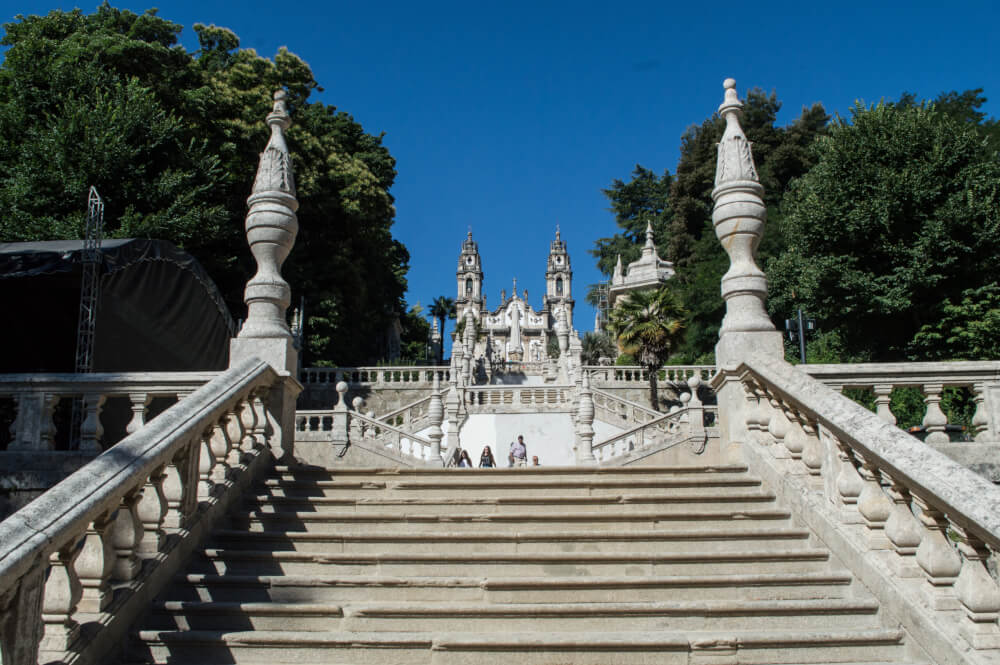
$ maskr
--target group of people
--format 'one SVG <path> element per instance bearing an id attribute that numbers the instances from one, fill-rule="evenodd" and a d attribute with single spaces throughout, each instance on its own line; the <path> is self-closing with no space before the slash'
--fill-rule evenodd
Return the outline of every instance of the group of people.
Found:
<path id="1" fill-rule="evenodd" d="M 528 467 L 527 456 L 527 450 L 523 435 L 519 435 L 516 441 L 511 443 L 508 458 L 508 467 Z M 468 450 L 457 447 L 445 466 L 460 468 L 475 468 L 469 455 Z M 495 458 L 489 446 L 485 446 L 482 451 L 478 468 L 494 468 L 498 466 Z M 532 466 L 540 466 L 538 455 L 532 457 Z"/>

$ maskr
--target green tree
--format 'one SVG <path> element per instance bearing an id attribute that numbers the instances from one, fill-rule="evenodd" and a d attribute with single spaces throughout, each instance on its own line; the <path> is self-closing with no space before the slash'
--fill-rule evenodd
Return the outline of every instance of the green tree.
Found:
<path id="1" fill-rule="evenodd" d="M 653 409 L 658 409 L 657 375 L 660 368 L 667 360 L 671 352 L 676 349 L 683 332 L 685 311 L 673 292 L 664 286 L 657 289 L 637 291 L 617 303 L 611 314 L 608 327 L 625 353 L 633 355 L 641 366 L 648 370 L 650 404 Z"/>
<path id="2" fill-rule="evenodd" d="M 307 64 L 283 47 L 271 60 L 239 47 L 239 37 L 225 28 L 195 24 L 200 50 L 189 52 L 177 44 L 182 26 L 158 16 L 154 9 L 138 15 L 103 4 L 95 13 L 51 11 L 47 16 L 20 16 L 3 26 L 5 52 L 0 75 L 0 241 L 81 238 L 87 188 L 95 184 L 106 203 L 106 226 L 109 237 L 153 237 L 172 241 L 198 258 L 214 278 L 237 319 L 244 310 L 242 289 L 255 268 L 242 231 L 247 195 L 267 133 L 263 119 L 269 110 L 272 91 L 286 89 L 294 124 L 288 133 L 298 187 L 300 233 L 283 271 L 296 299 L 304 294 L 308 305 L 306 363 L 351 364 L 377 359 L 386 328 L 402 314 L 409 254 L 392 236 L 394 161 L 379 137 L 369 134 L 347 114 L 308 98 L 320 88 Z"/>
<path id="3" fill-rule="evenodd" d="M 439 328 L 443 340 L 444 335 L 446 318 L 455 319 L 457 315 L 454 299 L 443 295 L 437 297 L 433 300 L 432 304 L 428 311 L 431 316 L 437 318 L 439 323 Z M 439 351 L 438 363 L 443 363 L 443 349 L 444 345 L 442 341 Z"/>
<path id="4" fill-rule="evenodd" d="M 608 358 L 613 361 L 618 356 L 618 350 L 612 337 L 606 333 L 602 332 L 585 332 L 582 341 L 582 356 L 584 364 L 593 365 L 597 365 L 602 357 Z"/>
<path id="5" fill-rule="evenodd" d="M 926 324 L 916 333 L 908 351 L 911 357 L 926 360 L 983 360 L 1000 358 L 1000 286 L 994 282 L 985 286 L 963 290 L 956 302 L 946 299 L 941 305 L 938 316 L 933 322 Z"/>
<path id="6" fill-rule="evenodd" d="M 940 323 L 948 304 L 962 303 L 964 291 L 996 276 L 995 263 L 1000 244 L 1000 163 L 975 128 L 959 122 L 928 105 L 912 106 L 884 104 L 866 107 L 859 104 L 852 110 L 850 122 L 841 118 L 814 146 L 817 163 L 806 175 L 793 183 L 782 204 L 787 250 L 767 262 L 772 312 L 786 312 L 800 306 L 819 319 L 824 328 L 839 331 L 846 352 L 853 357 L 884 361 L 907 358 L 923 327 Z M 931 338 L 929 332 L 922 339 L 924 353 Z"/>
<path id="7" fill-rule="evenodd" d="M 400 360 L 406 363 L 415 364 L 428 364 L 432 359 L 427 357 L 429 347 L 430 327 L 423 313 L 423 307 L 418 303 L 411 308 L 400 320 L 402 330 L 400 335 L 402 344 Z"/>
<path id="8" fill-rule="evenodd" d="M 669 194 L 672 178 L 668 171 L 661 176 L 637 164 L 628 183 L 615 178 L 610 188 L 602 190 L 610 203 L 610 211 L 614 213 L 617 225 L 623 230 L 608 238 L 601 238 L 595 241 L 595 248 L 588 251 L 598 259 L 598 269 L 607 276 L 612 275 L 619 256 L 624 265 L 638 259 L 645 241 L 647 224 L 652 224 L 654 232 L 654 241 L 662 245 L 667 239 L 666 231 L 672 214 L 669 202 Z"/>

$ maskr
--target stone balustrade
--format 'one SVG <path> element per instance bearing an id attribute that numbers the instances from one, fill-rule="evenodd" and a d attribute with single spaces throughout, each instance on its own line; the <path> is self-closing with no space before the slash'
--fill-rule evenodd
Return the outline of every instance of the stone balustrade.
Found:
<path id="1" fill-rule="evenodd" d="M 431 461 L 434 445 L 431 440 L 353 411 L 350 417 L 350 442 L 355 443 L 363 443 L 370 447 L 380 447 L 399 455 L 425 462 Z"/>
<path id="2" fill-rule="evenodd" d="M 640 366 L 601 366 L 589 365 L 582 368 L 589 373 L 593 387 L 598 388 L 631 387 L 640 387 L 647 386 L 649 381 L 649 370 Z M 667 365 L 658 370 L 658 380 L 673 383 L 681 383 L 696 375 L 706 382 L 715 376 L 717 369 L 715 365 Z"/>
<path id="3" fill-rule="evenodd" d="M 429 395 L 408 404 L 400 408 L 378 416 L 377 419 L 390 425 L 401 428 L 405 431 L 415 432 L 430 426 L 429 417 L 429 412 L 433 397 Z"/>
<path id="4" fill-rule="evenodd" d="M 398 384 L 404 384 L 414 387 L 431 387 L 436 372 L 442 382 L 448 382 L 450 378 L 450 368 L 446 366 L 400 366 L 398 367 L 350 367 L 328 368 L 306 368 L 300 371 L 300 380 L 306 390 L 315 385 L 329 385 L 332 390 L 339 381 L 344 381 L 350 386 L 361 385 L 384 388 L 391 388 Z"/>
<path id="5" fill-rule="evenodd" d="M 514 386 L 496 385 L 494 386 L 473 386 L 462 389 L 462 398 L 464 407 L 468 414 L 487 413 L 542 413 L 571 412 L 574 408 L 574 388 L 570 386 Z"/>
<path id="6" fill-rule="evenodd" d="M 11 439 L 5 448 L 9 451 L 51 451 L 58 447 L 96 454 L 117 442 L 121 437 L 106 439 L 102 414 L 108 399 L 117 397 L 128 398 L 131 408 L 131 416 L 125 427 L 126 435 L 137 432 L 150 417 L 150 404 L 154 399 L 166 398 L 173 403 L 189 394 L 216 376 L 219 372 L 168 372 L 158 373 L 125 372 L 119 373 L 65 374 L 0 374 L 0 397 L 12 400 L 16 414 L 10 428 Z M 54 416 L 60 404 L 73 399 L 81 400 L 84 411 L 79 433 L 68 431 L 68 422 L 63 424 L 64 430 Z"/>
<path id="7" fill-rule="evenodd" d="M 892 391 L 898 388 L 917 388 L 922 391 L 926 408 L 923 424 L 927 432 L 926 442 L 934 444 L 949 443 L 949 437 L 945 432 L 947 419 L 940 406 L 943 389 L 951 387 L 971 389 L 976 408 L 971 423 L 973 440 L 978 443 L 1000 442 L 1000 420 L 997 416 L 1000 411 L 1000 361 L 959 361 L 947 362 L 869 363 L 851 364 L 807 364 L 799 366 L 801 370 L 839 392 L 847 387 L 870 390 L 874 393 L 877 415 L 888 423 L 896 425 L 896 418 L 890 407 Z"/>
<path id="8" fill-rule="evenodd" d="M 663 414 L 644 405 L 625 399 L 613 394 L 594 388 L 592 391 L 596 418 L 603 422 L 627 429 L 645 424 L 661 418 Z"/>
<path id="9" fill-rule="evenodd" d="M 280 452 L 280 423 L 268 409 L 269 388 L 279 377 L 266 363 L 252 358 L 217 376 L 0 524 L 0 661 L 6 665 L 35 665 L 39 662 L 105 662 L 108 651 L 121 648 L 130 625 L 177 570 L 216 519 L 220 517 L 272 458 L 271 442 L 276 435 Z"/>
<path id="10" fill-rule="evenodd" d="M 710 414 L 714 422 L 715 406 L 694 408 L 681 408 L 625 431 L 608 439 L 594 444 L 593 453 L 596 460 L 600 463 L 611 461 L 615 458 L 655 445 L 663 443 L 669 439 L 684 440 L 692 432 L 691 424 L 700 420 L 704 424 L 705 415 Z"/>
<path id="11" fill-rule="evenodd" d="M 907 616 L 908 629 L 937 662 L 992 662 L 1000 645 L 1000 588 L 987 567 L 1000 550 L 1000 488 L 916 439 L 805 373 L 820 375 L 838 385 L 886 378 L 886 373 L 861 368 L 856 374 L 847 368 L 796 368 L 786 363 L 755 356 L 717 377 L 717 390 L 735 378 L 742 383 L 746 401 L 741 423 L 728 423 L 730 439 L 741 442 L 750 469 L 764 477 L 814 531 L 837 552 L 897 616 Z M 926 363 L 922 375 L 918 367 L 894 366 L 895 376 L 914 386 L 948 381 L 938 364 Z M 965 368 L 955 367 L 954 382 L 967 381 Z"/>

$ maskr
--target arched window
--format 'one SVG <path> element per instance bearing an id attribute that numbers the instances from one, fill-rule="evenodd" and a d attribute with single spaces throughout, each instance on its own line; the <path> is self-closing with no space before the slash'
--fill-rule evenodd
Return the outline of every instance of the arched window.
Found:
<path id="1" fill-rule="evenodd" d="M 467 298 L 473 296 L 473 282 L 471 278 L 467 278 L 465 285 L 465 290 Z"/>
<path id="2" fill-rule="evenodd" d="M 556 296 L 563 296 L 563 281 L 560 276 L 556 281 Z"/>

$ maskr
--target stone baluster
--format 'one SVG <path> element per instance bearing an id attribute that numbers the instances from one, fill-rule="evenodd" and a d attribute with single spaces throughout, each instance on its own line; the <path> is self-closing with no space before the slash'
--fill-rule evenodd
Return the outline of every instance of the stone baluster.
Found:
<path id="1" fill-rule="evenodd" d="M 986 393 L 987 389 L 987 385 L 982 382 L 978 382 L 973 385 L 973 398 L 976 406 L 971 423 L 971 427 L 974 437 L 974 441 L 978 443 L 984 443 L 989 442 L 992 438 L 990 431 L 990 416 Z"/>
<path id="2" fill-rule="evenodd" d="M 803 451 L 806 443 L 806 435 L 801 424 L 799 414 L 789 404 L 783 404 L 782 408 L 789 424 L 787 433 L 783 441 L 791 459 L 796 461 L 801 460 Z M 804 473 L 805 469 L 802 465 L 796 464 L 792 464 L 788 469 L 793 473 Z"/>
<path id="3" fill-rule="evenodd" d="M 207 428 L 201 435 L 198 447 L 198 473 L 199 477 L 198 486 L 198 499 L 207 500 L 214 495 L 216 484 L 214 478 L 215 469 L 217 464 L 215 455 L 212 450 L 212 441 L 214 428 Z"/>
<path id="4" fill-rule="evenodd" d="M 864 482 L 855 465 L 853 452 L 848 445 L 833 435 L 829 434 L 831 441 L 834 445 L 839 466 L 836 481 L 835 503 L 839 508 L 841 521 L 848 524 L 860 523 L 864 520 L 858 509 L 858 499 L 865 486 Z"/>
<path id="5" fill-rule="evenodd" d="M 262 450 L 268 448 L 272 440 L 271 433 L 277 429 L 270 423 L 267 405 L 267 401 L 269 393 L 269 387 L 263 386 L 255 389 L 251 394 L 250 399 L 255 416 L 253 430 L 255 442 Z M 280 459 L 283 453 L 281 446 L 281 441 L 275 438 L 272 453 L 275 459 Z"/>
<path id="6" fill-rule="evenodd" d="M 167 511 L 167 502 L 163 492 L 163 485 L 165 478 L 164 468 L 160 467 L 152 472 L 144 486 L 136 510 L 138 516 L 142 524 L 143 533 L 137 548 L 138 555 L 144 559 L 156 557 L 161 547 L 164 536 L 163 521 Z"/>
<path id="7" fill-rule="evenodd" d="M 11 427 L 12 439 L 7 449 L 12 451 L 19 450 L 40 450 L 45 451 L 54 449 L 54 436 L 56 430 L 53 419 L 53 414 L 60 398 L 59 396 L 45 393 L 22 393 L 15 396 L 17 407 L 17 412 L 15 420 Z"/>
<path id="8" fill-rule="evenodd" d="M 187 453 L 189 447 L 185 445 L 163 469 L 164 479 L 162 485 L 163 496 L 166 502 L 166 512 L 163 519 L 163 527 L 170 533 L 175 532 L 183 527 L 186 523 L 184 510 L 185 478 L 189 461 Z"/>
<path id="9" fill-rule="evenodd" d="M 933 444 L 950 442 L 945 429 L 947 418 L 940 407 L 943 388 L 943 384 L 926 384 L 923 386 L 924 400 L 927 408 L 923 421 L 927 434 L 925 441 Z"/>
<path id="10" fill-rule="evenodd" d="M 689 430 L 693 436 L 701 436 L 705 433 L 704 414 L 704 405 L 698 394 L 698 391 L 702 381 L 698 374 L 694 374 L 687 379 L 687 384 L 690 390 L 690 400 L 687 406 L 689 410 Z"/>
<path id="11" fill-rule="evenodd" d="M 73 539 L 64 545 L 50 556 L 48 577 L 45 582 L 42 609 L 43 636 L 41 642 L 41 651 L 60 655 L 68 649 L 79 633 L 79 625 L 75 618 L 76 611 L 82 594 L 82 588 L 76 573 L 74 563 L 78 553 L 77 540 Z M 50 659 L 42 657 L 42 662 L 49 662 Z"/>
<path id="12" fill-rule="evenodd" d="M 241 449 L 245 455 L 252 457 L 258 449 L 264 443 L 256 440 L 255 427 L 257 416 L 252 401 L 252 395 L 247 395 L 247 397 L 238 404 L 238 417 L 243 433 L 243 439 L 241 445 Z"/>
<path id="13" fill-rule="evenodd" d="M 799 423 L 805 437 L 802 455 L 802 461 L 807 473 L 817 479 L 821 476 L 823 463 L 824 452 L 822 444 L 819 437 L 818 426 L 817 422 L 804 414 L 799 414 Z"/>
<path id="14" fill-rule="evenodd" d="M 910 509 L 911 496 L 908 488 L 890 474 L 883 470 L 882 475 L 888 485 L 886 491 L 893 504 L 890 515 L 885 524 L 884 532 L 897 556 L 890 560 L 897 577 L 913 578 L 922 576 L 916 561 L 916 553 L 925 531 Z"/>
<path id="15" fill-rule="evenodd" d="M 0 663 L 15 665 L 34 665 L 39 662 L 38 654 L 40 641 L 42 637 L 42 603 L 45 580 L 45 566 L 36 565 L 0 595 Z"/>
<path id="16" fill-rule="evenodd" d="M 786 459 L 790 457 L 788 450 L 784 442 L 790 428 L 789 422 L 786 416 L 781 403 L 774 394 L 767 394 L 768 400 L 771 407 L 771 416 L 769 420 L 767 430 L 774 441 L 776 445 L 770 446 L 770 451 L 775 458 L 782 459 Z"/>
<path id="17" fill-rule="evenodd" d="M 858 497 L 857 506 L 866 528 L 867 544 L 872 550 L 882 550 L 889 549 L 890 544 L 884 532 L 885 524 L 891 513 L 893 504 L 882 489 L 880 483 L 879 471 L 875 461 L 855 451 L 860 463 L 859 473 L 863 482 L 863 489 Z"/>
<path id="18" fill-rule="evenodd" d="M 101 441 L 104 433 L 104 429 L 100 419 L 103 406 L 106 400 L 106 395 L 92 393 L 83 396 L 84 418 L 81 425 L 79 450 L 83 452 L 98 453 L 102 452 Z"/>
<path id="19" fill-rule="evenodd" d="M 954 585 L 962 566 L 961 558 L 956 550 L 949 542 L 947 537 L 948 521 L 942 512 L 918 494 L 913 494 L 913 504 L 918 510 L 918 518 L 925 528 L 924 533 L 916 553 L 916 560 L 923 572 L 928 584 L 923 587 L 928 603 L 934 610 L 950 610 L 959 609 L 959 602 L 955 594 Z"/>
<path id="20" fill-rule="evenodd" d="M 111 577 L 114 582 L 127 582 L 135 578 L 141 567 L 141 561 L 137 554 L 137 548 L 142 539 L 143 531 L 142 523 L 137 513 L 137 508 L 141 495 L 141 488 L 137 488 L 125 494 L 119 507 L 110 531 L 111 544 L 114 551 L 114 561 L 112 566 Z"/>
<path id="21" fill-rule="evenodd" d="M 113 549 L 111 529 L 113 522 L 111 514 L 106 512 L 97 516 L 88 527 L 83 539 L 83 544 L 74 562 L 75 571 L 81 585 L 81 595 L 78 604 L 78 611 L 86 613 L 97 613 L 102 611 L 111 603 L 110 580 L 115 557 Z"/>
<path id="22" fill-rule="evenodd" d="M 897 421 L 895 416 L 890 409 L 891 399 L 891 395 L 893 388 L 893 384 L 874 384 L 873 389 L 875 397 L 876 413 L 881 419 L 890 424 L 895 425 Z"/>
<path id="23" fill-rule="evenodd" d="M 435 466 L 443 466 L 441 443 L 444 434 L 441 426 L 444 418 L 444 407 L 440 391 L 440 378 L 436 371 L 433 378 L 433 384 L 428 411 L 428 419 L 430 426 L 427 437 L 431 442 L 430 457 L 429 462 Z"/>
<path id="24" fill-rule="evenodd" d="M 240 417 L 242 409 L 242 400 L 235 403 L 225 414 L 225 421 L 223 426 L 230 442 L 229 455 L 229 465 L 233 472 L 233 480 L 241 480 L 247 467 L 249 459 L 243 448 L 246 432 Z"/>
<path id="25" fill-rule="evenodd" d="M 215 462 L 212 468 L 211 478 L 214 485 L 214 493 L 222 492 L 227 482 L 231 480 L 232 473 L 229 464 L 229 454 L 232 443 L 229 439 L 225 423 L 226 415 L 211 428 L 210 448 Z"/>
<path id="26" fill-rule="evenodd" d="M 744 378 L 743 383 L 744 391 L 748 406 L 746 410 L 746 419 L 745 424 L 750 438 L 755 441 L 760 441 L 760 437 L 761 425 L 759 421 L 760 403 L 760 397 L 757 391 L 757 387 L 754 381 Z"/>
<path id="27" fill-rule="evenodd" d="M 596 462 L 593 452 L 593 446 L 594 430 L 592 426 L 595 414 L 589 375 L 586 371 L 581 371 L 581 386 L 579 394 L 579 405 L 577 413 L 576 442 L 575 450 L 577 463 L 583 465 L 590 465 Z"/>
<path id="28" fill-rule="evenodd" d="M 130 393 L 128 395 L 131 405 L 132 417 L 126 428 L 127 434 L 133 434 L 143 427 L 145 423 L 145 417 L 146 409 L 151 400 L 151 396 L 147 393 Z"/>
<path id="29" fill-rule="evenodd" d="M 991 553 L 985 543 L 967 530 L 953 523 L 952 528 L 958 540 L 957 547 L 962 556 L 961 570 L 955 583 L 955 591 L 964 612 L 965 616 L 960 628 L 961 635 L 976 649 L 1000 649 L 1000 629 L 997 624 L 1000 607 L 1000 589 L 986 567 Z"/>

